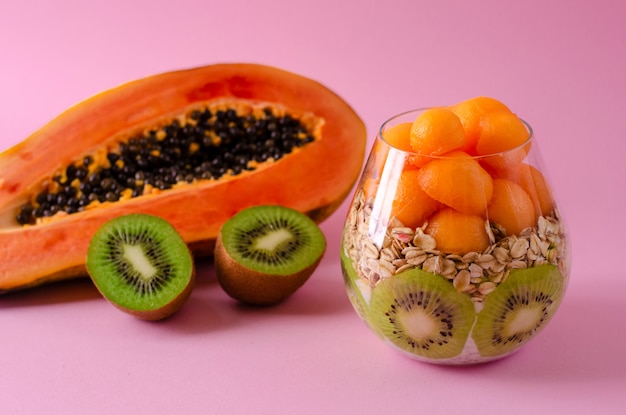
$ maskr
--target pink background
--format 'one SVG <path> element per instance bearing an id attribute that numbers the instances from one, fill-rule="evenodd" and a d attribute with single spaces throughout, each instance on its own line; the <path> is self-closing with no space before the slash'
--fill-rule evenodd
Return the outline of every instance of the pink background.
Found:
<path id="1" fill-rule="evenodd" d="M 331 413 L 528 414 L 626 414 L 626 273 L 624 265 L 626 144 L 623 110 L 626 99 L 626 8 L 621 0 L 577 1 L 420 1 L 320 0 L 309 2 L 281 0 L 73 1 L 4 1 L 0 11 L 0 149 L 18 142 L 61 111 L 95 93 L 127 81 L 160 72 L 220 62 L 257 62 L 281 67 L 317 79 L 343 96 L 365 120 L 371 141 L 379 125 L 389 116 L 414 107 L 450 104 L 479 94 L 499 98 L 534 126 L 549 175 L 570 228 L 574 252 L 570 287 L 559 313 L 539 337 L 514 356 L 489 365 L 461 368 L 432 366 L 406 359 L 379 342 L 356 316 L 345 295 L 338 262 L 339 236 L 348 202 L 322 226 L 330 243 L 325 259 L 309 281 L 291 300 L 271 309 L 252 309 L 238 306 L 219 289 L 210 263 L 199 264 L 199 281 L 187 305 L 170 320 L 156 324 L 138 321 L 112 308 L 85 279 L 0 297 L 0 406 L 6 414 L 135 413 Z"/>

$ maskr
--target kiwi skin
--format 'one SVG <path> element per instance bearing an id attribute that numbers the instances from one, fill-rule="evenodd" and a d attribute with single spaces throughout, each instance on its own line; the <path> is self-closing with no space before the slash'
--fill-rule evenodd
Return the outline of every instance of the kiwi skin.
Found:
<path id="1" fill-rule="evenodd" d="M 139 319 L 147 321 L 155 321 L 164 320 L 168 318 L 178 311 L 187 300 L 192 292 L 195 281 L 195 267 L 189 283 L 183 291 L 174 299 L 163 307 L 157 309 L 147 310 L 136 310 L 124 307 L 112 301 L 109 301 L 115 308 Z M 101 295 L 106 298 L 105 294 L 95 285 Z"/>
<path id="2" fill-rule="evenodd" d="M 243 303 L 258 306 L 269 306 L 277 304 L 285 300 L 301 287 L 310 277 L 321 261 L 323 254 L 313 263 L 299 272 L 289 275 L 274 275 L 262 273 L 244 266 L 232 259 L 222 244 L 221 231 L 217 238 L 214 256 L 214 264 L 218 282 L 229 296 Z"/>
<path id="3" fill-rule="evenodd" d="M 162 308 L 151 310 L 135 310 L 126 308 L 118 304 L 111 302 L 116 308 L 142 320 L 151 321 L 156 321 L 163 320 L 169 317 L 179 310 L 189 297 L 193 288 L 195 280 L 195 267 L 189 283 L 186 287 L 176 298 Z"/>
<path id="4" fill-rule="evenodd" d="M 284 301 L 302 286 L 314 272 L 324 255 L 327 246 L 324 234 L 315 222 L 301 212 L 289 207 L 278 205 L 256 205 L 245 209 L 237 213 L 222 225 L 217 235 L 214 253 L 214 266 L 218 282 L 228 295 L 242 303 L 255 306 L 271 306 Z M 282 228 L 297 233 L 302 232 L 303 241 L 293 241 L 285 242 L 293 254 L 288 257 L 276 257 L 276 263 L 267 257 L 268 261 L 256 259 L 256 255 L 249 256 L 239 250 L 240 243 L 243 251 L 247 251 L 246 245 L 255 241 L 257 236 L 263 236 L 270 229 L 277 230 Z M 285 254 L 276 251 L 276 255 Z"/>

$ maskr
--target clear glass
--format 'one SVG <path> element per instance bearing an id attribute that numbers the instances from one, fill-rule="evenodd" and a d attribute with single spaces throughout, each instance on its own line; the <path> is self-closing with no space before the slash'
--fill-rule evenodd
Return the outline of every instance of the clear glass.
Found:
<path id="1" fill-rule="evenodd" d="M 345 286 L 354 309 L 376 335 L 392 347 L 415 359 L 439 364 L 474 364 L 501 358 L 514 352 L 540 332 L 555 314 L 565 293 L 570 273 L 570 250 L 567 230 L 548 182 L 531 127 L 524 123 L 528 131 L 528 141 L 517 148 L 501 153 L 477 157 L 457 154 L 441 157 L 426 157 L 393 147 L 385 141 L 385 134 L 396 125 L 413 121 L 424 109 L 419 109 L 400 114 L 385 122 L 380 129 L 357 187 L 344 226 L 341 248 L 341 262 Z"/>

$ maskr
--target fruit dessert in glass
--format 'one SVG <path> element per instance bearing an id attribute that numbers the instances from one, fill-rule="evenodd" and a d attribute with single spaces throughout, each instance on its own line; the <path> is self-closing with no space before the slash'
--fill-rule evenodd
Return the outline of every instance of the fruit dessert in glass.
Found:
<path id="1" fill-rule="evenodd" d="M 546 178 L 531 128 L 500 101 L 486 97 L 476 97 L 451 106 L 413 110 L 394 117 L 383 124 L 378 134 L 349 209 L 342 236 L 341 261 L 344 279 L 350 300 L 358 314 L 377 335 L 393 347 L 416 359 L 434 363 L 471 364 L 494 360 L 511 354 L 536 335 L 552 318 L 562 300 L 570 272 L 570 253 L 566 227 L 557 208 L 553 193 Z"/>

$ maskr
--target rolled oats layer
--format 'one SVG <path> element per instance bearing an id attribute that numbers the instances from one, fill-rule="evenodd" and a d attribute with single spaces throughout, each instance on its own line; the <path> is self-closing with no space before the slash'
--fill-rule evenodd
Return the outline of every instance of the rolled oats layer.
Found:
<path id="1" fill-rule="evenodd" d="M 372 201 L 366 201 L 361 190 L 355 197 L 349 212 L 344 231 L 343 248 L 360 276 L 372 287 L 382 280 L 412 268 L 419 268 L 432 273 L 442 275 L 450 281 L 458 292 L 467 292 L 473 301 L 480 302 L 501 283 L 505 281 L 512 269 L 526 268 L 548 263 L 558 266 L 565 275 L 566 244 L 562 230 L 561 221 L 557 209 L 547 216 L 540 216 L 535 226 L 524 229 L 519 235 L 506 236 L 498 225 L 487 220 L 485 226 L 491 242 L 488 248 L 481 252 L 469 252 L 463 255 L 451 254 L 439 251 L 434 238 L 424 232 L 428 222 L 415 229 L 407 227 L 395 218 L 377 218 L 372 215 Z M 376 244 L 370 236 L 370 229 L 384 227 L 386 231 L 381 243 Z M 372 226 L 372 221 L 376 221 L 376 226 Z"/>

